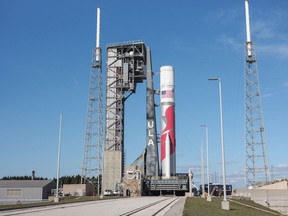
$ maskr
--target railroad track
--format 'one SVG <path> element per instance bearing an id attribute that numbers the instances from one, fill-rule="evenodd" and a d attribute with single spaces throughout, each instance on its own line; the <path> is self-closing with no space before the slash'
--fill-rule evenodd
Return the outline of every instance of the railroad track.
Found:
<path id="1" fill-rule="evenodd" d="M 140 215 L 147 215 L 156 216 L 162 214 L 165 209 L 174 205 L 180 198 L 178 197 L 172 197 L 174 198 L 169 198 L 151 203 L 137 208 L 118 215 L 121 216 Z M 152 207 L 156 209 L 151 209 Z M 160 207 L 157 207 L 158 206 Z"/>

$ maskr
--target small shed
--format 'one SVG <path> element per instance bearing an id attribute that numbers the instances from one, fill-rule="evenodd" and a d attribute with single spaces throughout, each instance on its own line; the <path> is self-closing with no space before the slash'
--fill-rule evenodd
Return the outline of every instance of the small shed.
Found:
<path id="1" fill-rule="evenodd" d="M 47 199 L 51 194 L 51 190 L 56 188 L 56 184 L 55 181 L 51 180 L 0 180 L 0 201 L 3 202 L 7 202 L 11 203 L 16 202 L 24 202 L 39 201 Z"/>
<path id="2" fill-rule="evenodd" d="M 93 196 L 94 186 L 90 184 L 64 184 L 63 187 L 63 195 L 82 196 Z"/>

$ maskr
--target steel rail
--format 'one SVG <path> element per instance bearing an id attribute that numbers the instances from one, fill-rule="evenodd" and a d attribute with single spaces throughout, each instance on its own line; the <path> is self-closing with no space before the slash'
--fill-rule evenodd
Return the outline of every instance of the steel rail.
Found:
<path id="1" fill-rule="evenodd" d="M 120 216 L 129 216 L 140 212 L 158 204 L 168 200 L 169 199 L 171 198 L 169 198 L 159 201 L 148 204 L 129 211 L 119 215 Z M 174 199 L 163 207 L 153 214 L 152 215 L 152 216 L 156 216 L 159 213 L 164 209 L 170 205 L 172 204 L 170 203 L 176 202 L 174 201 L 181 199 L 178 197 Z"/>

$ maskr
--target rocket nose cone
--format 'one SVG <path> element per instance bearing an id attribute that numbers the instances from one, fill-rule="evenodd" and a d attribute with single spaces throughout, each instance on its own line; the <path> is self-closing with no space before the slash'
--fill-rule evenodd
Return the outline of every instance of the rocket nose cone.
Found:
<path id="1" fill-rule="evenodd" d="M 166 86 L 174 86 L 174 68 L 171 66 L 162 66 L 160 69 L 160 88 Z"/>

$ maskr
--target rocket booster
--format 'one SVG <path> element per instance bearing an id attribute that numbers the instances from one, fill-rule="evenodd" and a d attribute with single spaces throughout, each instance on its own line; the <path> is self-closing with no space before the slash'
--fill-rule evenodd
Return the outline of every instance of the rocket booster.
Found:
<path id="1" fill-rule="evenodd" d="M 162 66 L 160 69 L 160 93 L 161 115 L 161 154 L 162 174 L 163 178 L 170 178 L 171 174 L 173 177 L 176 173 L 176 150 L 175 127 L 175 116 L 174 109 L 175 105 L 174 94 L 174 68 L 171 66 Z"/>

